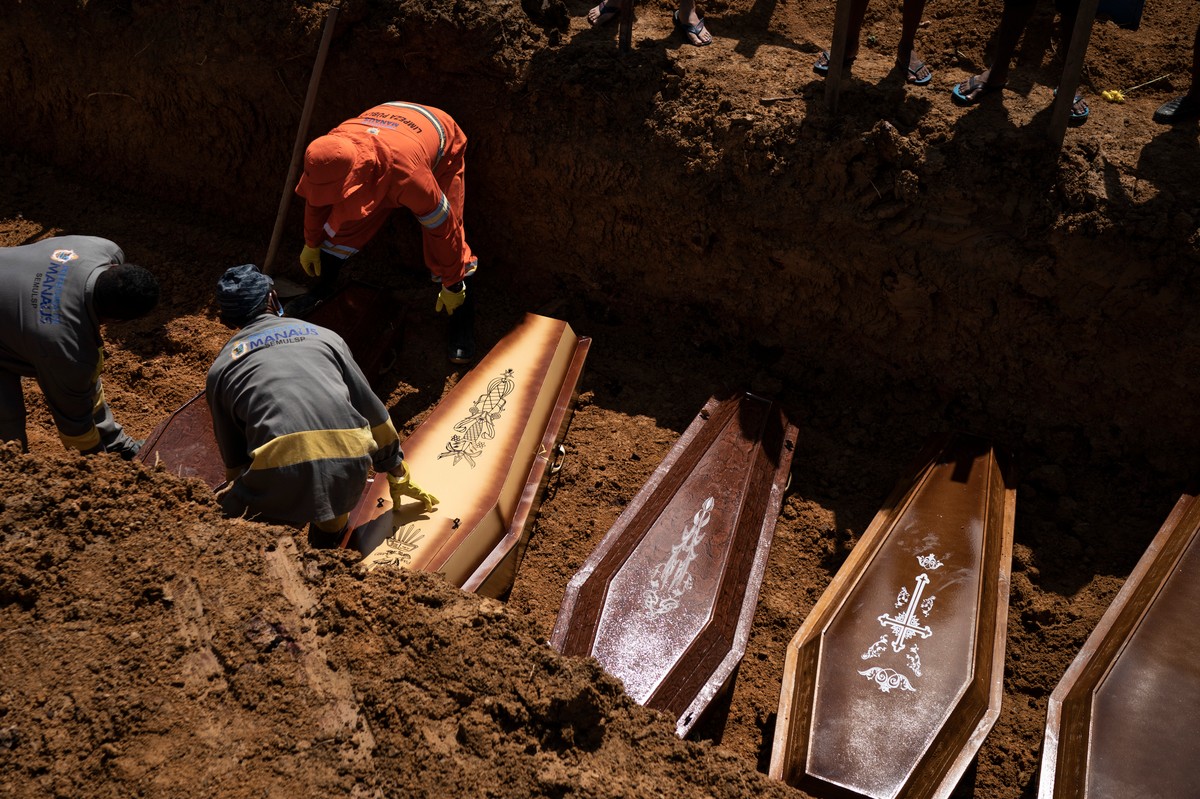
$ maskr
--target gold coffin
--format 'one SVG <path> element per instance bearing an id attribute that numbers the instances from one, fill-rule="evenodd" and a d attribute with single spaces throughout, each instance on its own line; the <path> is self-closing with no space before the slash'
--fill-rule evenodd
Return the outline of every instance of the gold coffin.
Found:
<path id="1" fill-rule="evenodd" d="M 407 501 L 392 512 L 386 481 L 375 477 L 351 517 L 351 530 L 344 545 L 360 550 L 368 567 L 384 564 L 442 573 L 452 584 L 489 596 L 502 597 L 510 588 L 558 445 L 566 430 L 590 340 L 576 336 L 565 322 L 528 313 L 520 325 L 501 340 L 450 392 L 402 445 L 415 482 L 438 497 L 441 503 L 427 515 L 419 502 Z"/>
<path id="2" fill-rule="evenodd" d="M 1196 719 L 1200 706 L 1200 665 L 1194 640 L 1200 604 L 1200 501 L 1192 494 L 1183 495 L 1050 697 L 1039 783 L 1039 799 L 1142 797 L 1161 799 L 1190 799 L 1200 794 L 1200 737 Z"/>
<path id="3" fill-rule="evenodd" d="M 788 646 L 769 774 L 819 797 L 948 798 L 1000 713 L 1015 494 L 990 443 L 978 438 L 955 435 L 934 440 L 909 478 L 901 481 Z"/>

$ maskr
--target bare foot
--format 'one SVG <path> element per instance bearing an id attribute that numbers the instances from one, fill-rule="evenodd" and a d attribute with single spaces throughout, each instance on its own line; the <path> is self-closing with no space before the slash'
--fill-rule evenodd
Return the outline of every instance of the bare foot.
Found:
<path id="1" fill-rule="evenodd" d="M 932 78 L 932 72 L 928 67 L 914 52 L 910 51 L 907 60 L 907 69 L 906 82 L 912 85 L 923 86 L 928 84 Z M 898 60 L 898 65 L 904 66 L 904 60 Z"/>
<path id="2" fill-rule="evenodd" d="M 692 10 L 682 20 L 678 10 L 673 15 L 675 27 L 681 31 L 690 44 L 697 46 L 706 46 L 712 42 L 712 37 L 706 27 L 703 19 L 698 16 L 693 5 Z"/>
<path id="3" fill-rule="evenodd" d="M 613 2 L 613 0 L 602 0 L 598 5 L 589 10 L 587 17 L 589 24 L 594 26 L 606 24 L 616 18 L 619 14 L 621 6 L 619 2 Z"/>

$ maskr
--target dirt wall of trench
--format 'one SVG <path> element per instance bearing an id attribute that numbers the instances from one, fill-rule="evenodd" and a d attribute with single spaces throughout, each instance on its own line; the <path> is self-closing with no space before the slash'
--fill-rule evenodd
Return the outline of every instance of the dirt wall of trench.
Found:
<path id="1" fill-rule="evenodd" d="M 1135 202 L 1103 140 L 1069 139 L 1060 155 L 1034 135 L 980 129 L 940 130 L 920 104 L 907 103 L 887 122 L 869 106 L 890 97 L 882 90 L 833 117 L 810 86 L 795 101 L 766 105 L 752 80 L 733 85 L 715 68 L 682 63 L 671 51 L 641 42 L 622 57 L 609 42 L 566 42 L 567 16 L 582 10 L 560 4 L 351 0 L 341 13 L 310 126 L 310 137 L 380 100 L 398 98 L 436 104 L 451 112 L 471 136 L 467 225 L 492 284 L 527 293 L 535 304 L 566 295 L 631 320 L 650 310 L 673 316 L 697 340 L 734 339 L 766 353 L 779 380 L 835 371 L 867 386 L 901 380 L 965 410 L 973 425 L 1018 438 L 1032 431 L 1082 425 L 1089 436 L 1179 465 L 1200 439 L 1200 422 L 1172 412 L 1190 400 L 1200 361 L 1200 346 L 1189 308 L 1197 287 L 1196 165 L 1164 146 L 1154 160 L 1140 156 L 1136 179 L 1157 185 L 1151 202 Z M 0 41 L 10 60 L 0 83 L 0 100 L 17 123 L 0 128 L 0 142 L 113 191 L 132 192 L 196 210 L 199 224 L 241 226 L 266 243 L 275 216 L 326 8 L 324 3 L 10 2 Z M 287 270 L 299 240 L 298 208 L 293 205 L 280 256 Z M 752 15 L 749 3 L 709 7 L 709 13 Z M 1127 40 L 1097 35 L 1093 48 L 1122 46 Z M 397 224 L 391 237 L 412 240 L 413 230 Z"/>

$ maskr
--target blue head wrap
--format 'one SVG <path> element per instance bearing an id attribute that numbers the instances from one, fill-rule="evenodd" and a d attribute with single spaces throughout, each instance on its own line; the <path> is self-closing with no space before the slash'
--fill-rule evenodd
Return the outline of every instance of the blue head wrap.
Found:
<path id="1" fill-rule="evenodd" d="M 244 264 L 227 269 L 217 284 L 217 297 L 222 320 L 234 324 L 245 322 L 264 307 L 273 285 L 272 278 L 260 272 L 255 264 Z"/>

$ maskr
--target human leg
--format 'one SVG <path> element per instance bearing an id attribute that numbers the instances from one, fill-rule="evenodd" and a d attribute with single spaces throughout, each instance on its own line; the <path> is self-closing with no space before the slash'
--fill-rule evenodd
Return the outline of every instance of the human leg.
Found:
<path id="1" fill-rule="evenodd" d="M 380 230 L 391 212 L 391 208 L 378 208 L 363 219 L 343 225 L 336 235 L 325 240 L 320 246 L 320 272 L 315 283 L 309 292 L 289 301 L 284 307 L 284 313 L 289 316 L 303 318 L 332 296 L 337 287 L 339 277 L 347 259 L 365 246 Z"/>
<path id="2" fill-rule="evenodd" d="M 699 16 L 695 0 L 681 0 L 678 8 L 674 15 L 674 26 L 681 31 L 689 43 L 695 46 L 705 46 L 712 43 L 712 37 L 706 26 L 703 18 Z"/>
<path id="3" fill-rule="evenodd" d="M 312 312 L 324 302 L 332 296 L 336 289 L 339 276 L 346 259 L 335 255 L 323 249 L 320 254 L 321 270 L 316 282 L 308 292 L 289 301 L 284 307 L 284 314 L 292 317 L 303 318 Z"/>
<path id="4" fill-rule="evenodd" d="M 26 434 L 26 414 L 20 376 L 7 371 L 0 370 L 0 443 L 15 441 L 19 442 L 24 450 L 29 449 Z"/>
<path id="5" fill-rule="evenodd" d="M 1193 50 L 1192 77 L 1189 91 L 1184 95 L 1174 98 L 1161 106 L 1154 112 L 1153 117 L 1154 121 L 1163 124 L 1175 124 L 1200 118 L 1200 26 L 1198 26 L 1194 42 Z"/>
<path id="6" fill-rule="evenodd" d="M 620 0 L 602 0 L 598 5 L 589 10 L 587 16 L 587 20 L 589 24 L 594 26 L 606 24 L 615 19 L 619 15 L 621 4 Z"/>
<path id="7" fill-rule="evenodd" d="M 133 439 L 125 433 L 122 426 L 117 422 L 105 400 L 101 382 L 97 380 L 96 390 L 97 398 L 97 403 L 93 412 L 93 421 L 100 435 L 100 440 L 104 451 L 116 454 L 126 460 L 130 460 L 138 454 L 143 441 Z"/>
<path id="8" fill-rule="evenodd" d="M 463 285 L 466 292 L 463 304 L 448 318 L 447 343 L 447 356 L 452 363 L 459 364 L 469 363 L 474 360 L 475 354 L 474 323 L 475 307 L 478 302 L 476 285 L 471 285 L 467 291 L 467 284 L 473 282 L 464 278 Z"/>
<path id="9" fill-rule="evenodd" d="M 308 539 L 309 545 L 315 548 L 322 548 L 327 549 L 339 546 L 347 531 L 348 526 L 349 514 L 345 513 L 331 519 L 311 522 L 308 531 Z"/>
<path id="10" fill-rule="evenodd" d="M 1001 88 L 1006 84 L 1010 63 L 1015 53 L 1020 39 L 1035 9 L 1035 0 L 1006 0 L 995 36 L 995 43 L 991 67 L 955 86 L 952 92 L 952 98 L 958 105 L 973 105 L 988 93 Z"/>
<path id="11" fill-rule="evenodd" d="M 868 4 L 868 0 L 851 0 L 850 14 L 843 65 L 849 67 L 855 59 L 859 48 L 860 34 Z M 829 70 L 831 55 L 829 51 L 822 51 L 813 66 L 813 71 L 823 77 L 827 76 Z"/>
<path id="12" fill-rule="evenodd" d="M 905 0 L 902 9 L 902 29 L 897 54 L 897 65 L 906 70 L 906 82 L 916 85 L 926 85 L 932 80 L 932 72 L 914 52 L 915 35 L 922 18 L 926 0 Z"/>

